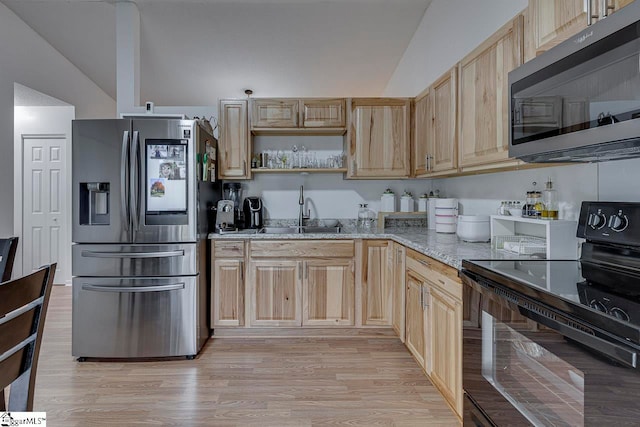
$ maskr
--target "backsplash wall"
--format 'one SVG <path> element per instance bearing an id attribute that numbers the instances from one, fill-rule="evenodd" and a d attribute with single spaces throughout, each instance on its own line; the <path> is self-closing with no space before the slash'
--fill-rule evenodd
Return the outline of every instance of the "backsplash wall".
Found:
<path id="1" fill-rule="evenodd" d="M 420 194 L 438 189 L 443 196 L 459 198 L 460 214 L 495 214 L 502 200 L 524 200 L 526 191 L 532 188 L 532 181 L 538 182 L 536 188 L 543 190 L 548 176 L 552 179 L 560 201 L 560 218 L 577 220 L 581 202 L 587 200 L 620 201 L 640 202 L 640 190 L 636 183 L 640 182 L 640 158 L 594 164 L 582 164 L 550 167 L 449 178 L 404 180 L 344 180 L 342 174 L 331 173 L 323 174 L 254 174 L 253 180 L 243 182 L 244 196 L 259 196 L 263 198 L 266 218 L 278 219 L 285 218 L 298 218 L 299 185 L 304 185 L 306 202 L 305 209 L 311 209 L 311 218 L 357 218 L 358 203 L 369 203 L 369 207 L 377 212 L 380 206 L 380 197 L 385 188 L 391 188 L 396 194 L 397 201 L 404 190 L 411 191 L 416 201 Z"/>

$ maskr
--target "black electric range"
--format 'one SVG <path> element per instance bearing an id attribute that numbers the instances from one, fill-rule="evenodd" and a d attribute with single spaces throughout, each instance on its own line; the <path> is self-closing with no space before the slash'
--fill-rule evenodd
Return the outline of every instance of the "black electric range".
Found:
<path id="1" fill-rule="evenodd" d="M 614 425 L 636 425 L 640 412 L 634 396 L 640 395 L 640 229 L 640 203 L 583 202 L 576 235 L 584 240 L 580 260 L 464 260 L 460 276 L 464 284 L 463 373 L 463 386 L 465 390 L 465 425 L 596 425 L 607 423 Z"/>

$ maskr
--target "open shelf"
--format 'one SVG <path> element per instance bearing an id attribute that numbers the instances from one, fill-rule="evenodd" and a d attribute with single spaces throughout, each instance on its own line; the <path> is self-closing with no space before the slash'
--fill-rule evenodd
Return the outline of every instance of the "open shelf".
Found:
<path id="1" fill-rule="evenodd" d="M 344 168 L 306 168 L 284 169 L 279 169 L 257 168 L 251 168 L 252 173 L 346 173 L 348 169 Z"/>

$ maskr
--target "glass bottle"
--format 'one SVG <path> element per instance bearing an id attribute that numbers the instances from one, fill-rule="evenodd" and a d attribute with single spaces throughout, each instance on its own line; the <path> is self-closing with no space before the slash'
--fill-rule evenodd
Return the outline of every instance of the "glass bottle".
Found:
<path id="1" fill-rule="evenodd" d="M 368 204 L 364 203 L 359 205 L 358 218 L 357 223 L 357 227 L 359 231 L 364 232 L 370 232 L 372 228 L 374 217 L 374 213 L 368 208 Z"/>
<path id="2" fill-rule="evenodd" d="M 542 195 L 540 191 L 533 191 L 532 193 L 533 207 L 533 216 L 537 218 L 541 217 L 544 206 L 542 199 Z"/>
<path id="3" fill-rule="evenodd" d="M 558 219 L 558 202 L 557 191 L 553 189 L 553 185 L 551 179 L 549 178 L 546 184 L 546 188 L 543 192 L 543 203 L 542 218 L 549 219 Z"/>

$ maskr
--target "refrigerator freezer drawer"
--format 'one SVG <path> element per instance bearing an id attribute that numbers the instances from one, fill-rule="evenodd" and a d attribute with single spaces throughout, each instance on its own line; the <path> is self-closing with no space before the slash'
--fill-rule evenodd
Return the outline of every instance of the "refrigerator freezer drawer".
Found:
<path id="1" fill-rule="evenodd" d="M 197 355 L 199 348 L 197 336 L 198 296 L 198 276 L 185 277 L 129 279 L 115 278 L 92 278 L 74 277 L 73 285 L 72 353 L 74 357 L 127 358 L 164 357 Z"/>
<path id="2" fill-rule="evenodd" d="M 77 276 L 110 277 L 127 276 L 171 276 L 194 275 L 198 273 L 197 264 L 197 254 L 198 242 L 188 244 L 154 245 L 134 245 L 104 244 L 100 245 L 78 244 L 73 246 L 73 252 L 72 275 Z"/>

